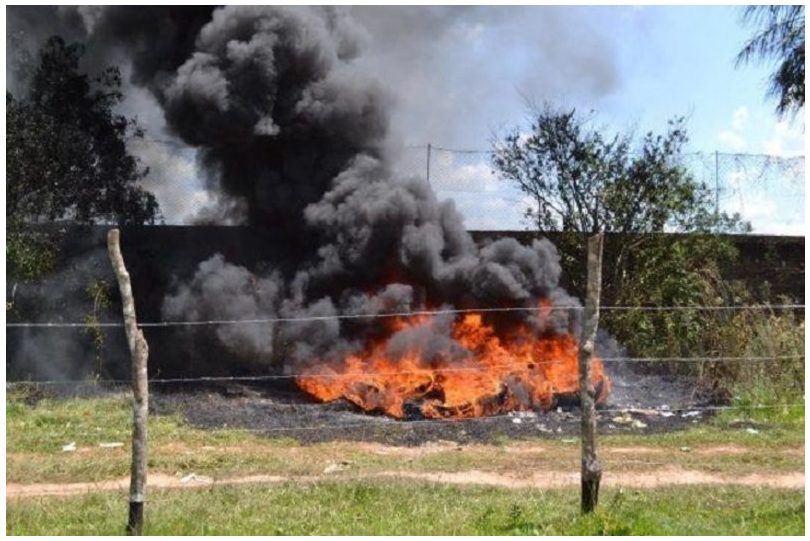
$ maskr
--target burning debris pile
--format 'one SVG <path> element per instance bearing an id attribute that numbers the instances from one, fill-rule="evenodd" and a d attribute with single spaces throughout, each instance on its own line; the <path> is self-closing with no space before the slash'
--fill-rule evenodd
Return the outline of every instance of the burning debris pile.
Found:
<path id="1" fill-rule="evenodd" d="M 411 323 L 398 319 L 389 325 L 385 341 L 373 342 L 358 352 L 349 354 L 339 364 L 314 362 L 295 380 L 299 387 L 313 396 L 326 401 L 345 398 L 366 411 L 380 411 L 395 417 L 404 417 L 409 407 L 422 417 L 475 417 L 507 412 L 513 410 L 550 409 L 560 394 L 574 395 L 578 387 L 577 344 L 570 334 L 539 338 L 531 328 L 520 324 L 499 336 L 494 326 L 484 323 L 481 314 L 472 313 L 452 322 L 449 334 L 453 344 L 464 352 L 459 362 L 449 362 L 446 356 L 440 355 L 432 362 L 427 362 L 423 343 L 416 340 L 404 340 L 400 356 L 392 357 L 392 345 L 410 333 L 418 333 L 420 327 L 431 326 L 434 322 L 422 317 Z M 601 363 L 597 363 L 593 376 L 602 400 L 607 395 L 609 383 L 602 370 Z"/>
<path id="2" fill-rule="evenodd" d="M 476 246 L 451 201 L 440 202 L 422 179 L 393 177 L 387 154 L 389 97 L 356 63 L 365 33 L 345 11 L 333 8 L 236 6 L 188 9 L 156 6 L 148 8 L 78 8 L 68 14 L 84 29 L 89 44 L 126 54 L 133 67 L 133 82 L 149 89 L 163 108 L 169 130 L 196 149 L 211 189 L 219 193 L 217 206 L 203 212 L 204 219 L 264 226 L 283 232 L 288 243 L 311 246 L 300 238 L 316 239 L 315 248 L 296 250 L 293 271 L 267 270 L 258 276 L 217 256 L 201 263 L 195 276 L 164 300 L 163 315 L 168 320 L 295 318 L 269 326 L 231 325 L 216 328 L 216 337 L 238 357 L 262 363 L 292 377 L 301 390 L 324 402 L 344 398 L 365 410 L 400 417 L 414 413 L 427 417 L 472 417 L 517 410 L 549 408 L 560 395 L 575 393 L 577 386 L 577 342 L 579 303 L 559 287 L 560 267 L 556 248 L 545 239 L 526 246 L 507 238 Z M 593 374 L 603 399 L 610 387 L 598 361 Z M 427 310 L 469 312 L 397 317 L 391 315 Z M 480 307 L 523 307 L 526 311 L 474 312 Z"/>

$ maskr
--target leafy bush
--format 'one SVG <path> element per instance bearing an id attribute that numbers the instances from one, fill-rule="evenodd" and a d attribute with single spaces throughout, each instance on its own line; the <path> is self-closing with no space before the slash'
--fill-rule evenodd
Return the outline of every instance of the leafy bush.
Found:
<path id="1" fill-rule="evenodd" d="M 722 280 L 716 254 L 713 259 L 709 251 L 701 255 L 709 246 L 699 242 L 686 245 L 674 243 L 666 257 L 659 260 L 650 252 L 646 265 L 637 265 L 626 283 L 634 285 L 617 293 L 617 305 L 689 306 L 762 306 L 746 310 L 700 309 L 648 311 L 634 310 L 606 312 L 603 325 L 627 348 L 630 357 L 755 357 L 793 357 L 780 359 L 683 362 L 675 360 L 639 365 L 651 370 L 688 375 L 695 378 L 697 391 L 708 398 L 737 405 L 784 405 L 801 401 L 804 393 L 804 320 L 802 312 L 769 309 L 767 300 L 745 288 L 743 284 Z M 791 304 L 791 299 L 780 296 L 773 304 Z"/>
<path id="2" fill-rule="evenodd" d="M 25 281 L 31 281 L 38 280 L 53 269 L 56 257 L 56 247 L 53 239 L 43 233 L 13 228 L 7 231 L 7 272 L 9 277 Z"/>

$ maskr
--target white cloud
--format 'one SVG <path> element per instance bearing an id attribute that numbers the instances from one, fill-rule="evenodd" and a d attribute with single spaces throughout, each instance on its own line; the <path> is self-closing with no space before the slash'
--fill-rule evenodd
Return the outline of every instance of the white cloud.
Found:
<path id="1" fill-rule="evenodd" d="M 720 210 L 730 214 L 739 213 L 743 220 L 750 222 L 754 233 L 778 235 L 804 235 L 805 222 L 804 213 L 804 193 L 802 189 L 800 194 L 783 181 L 781 175 L 762 175 L 758 168 L 741 168 L 730 172 L 723 178 L 723 184 L 728 190 L 722 198 Z"/>
<path id="2" fill-rule="evenodd" d="M 441 191 L 493 192 L 497 190 L 499 182 L 488 163 L 477 163 L 468 165 L 456 166 L 451 165 L 431 172 L 431 183 L 434 189 Z"/>
<path id="3" fill-rule="evenodd" d="M 717 135 L 720 142 L 721 148 L 724 151 L 729 151 L 736 152 L 741 151 L 746 147 L 746 142 L 740 134 L 732 130 L 723 130 Z"/>
<path id="4" fill-rule="evenodd" d="M 720 144 L 720 150 L 727 152 L 738 152 L 742 151 L 746 148 L 747 144 L 746 140 L 743 134 L 747 124 L 749 116 L 749 109 L 745 106 L 740 106 L 733 112 L 731 120 L 731 127 L 720 131 L 718 137 Z"/>
<path id="5" fill-rule="evenodd" d="M 749 116 L 749 112 L 747 106 L 741 106 L 735 110 L 732 116 L 732 127 L 735 131 L 739 131 L 744 129 L 747 123 Z"/>
<path id="6" fill-rule="evenodd" d="M 763 146 L 765 153 L 778 156 L 794 156 L 803 154 L 804 148 L 804 133 L 798 122 L 782 120 L 775 123 L 772 127 L 770 137 L 763 142 Z"/>

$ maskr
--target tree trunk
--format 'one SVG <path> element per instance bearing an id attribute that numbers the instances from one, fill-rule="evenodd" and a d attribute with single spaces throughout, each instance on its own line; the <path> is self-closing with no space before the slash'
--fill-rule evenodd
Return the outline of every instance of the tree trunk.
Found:
<path id="1" fill-rule="evenodd" d="M 602 472 L 601 466 L 597 460 L 595 435 L 596 425 L 595 405 L 596 393 L 591 383 L 590 372 L 598 325 L 601 282 L 601 268 L 604 234 L 598 233 L 588 239 L 587 272 L 587 295 L 584 313 L 584 323 L 579 352 L 579 376 L 581 407 L 582 411 L 581 426 L 582 459 L 581 468 L 581 508 L 583 513 L 589 513 L 596 509 Z"/>
<path id="2" fill-rule="evenodd" d="M 126 336 L 132 359 L 133 421 L 131 479 L 129 498 L 129 516 L 126 530 L 129 535 L 141 535 L 143 530 L 144 505 L 147 461 L 147 434 L 148 392 L 147 369 L 148 346 L 141 330 L 138 329 L 134 302 L 129 275 L 126 269 L 120 248 L 120 234 L 118 229 L 111 229 L 108 233 L 107 241 L 109 257 L 117 279 L 122 301 Z"/>

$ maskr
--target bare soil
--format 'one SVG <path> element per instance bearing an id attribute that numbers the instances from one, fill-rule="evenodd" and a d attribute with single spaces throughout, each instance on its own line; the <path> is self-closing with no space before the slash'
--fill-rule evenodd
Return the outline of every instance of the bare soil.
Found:
<path id="1" fill-rule="evenodd" d="M 149 475 L 147 485 L 150 489 L 175 489 L 252 484 L 280 483 L 290 481 L 305 483 L 327 480 L 361 480 L 379 478 L 407 479 L 459 485 L 482 485 L 516 489 L 521 488 L 543 489 L 573 487 L 579 484 L 579 471 L 534 471 L 527 475 L 514 472 L 503 473 L 485 472 L 476 470 L 455 472 L 419 472 L 394 470 L 363 474 L 339 474 L 325 473 L 320 475 L 298 476 L 253 475 L 216 479 L 205 476 L 188 475 L 184 477 L 155 473 Z M 721 475 L 698 470 L 690 470 L 675 466 L 670 466 L 660 469 L 641 472 L 620 472 L 604 474 L 602 485 L 612 487 L 645 488 L 679 485 L 735 485 L 798 489 L 804 487 L 805 477 L 803 472 L 776 474 Z M 124 491 L 128 488 L 129 477 L 93 482 L 20 484 L 11 482 L 6 485 L 7 498 L 54 496 L 69 496 L 108 491 Z"/>

